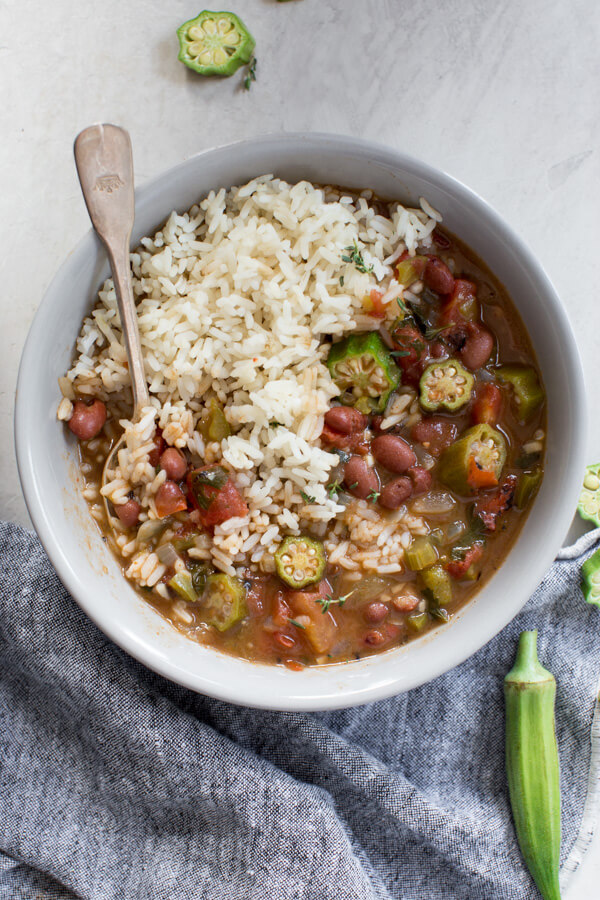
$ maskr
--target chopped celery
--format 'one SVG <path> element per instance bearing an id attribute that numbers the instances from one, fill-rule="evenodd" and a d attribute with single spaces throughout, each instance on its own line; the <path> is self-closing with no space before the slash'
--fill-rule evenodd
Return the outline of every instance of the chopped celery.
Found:
<path id="1" fill-rule="evenodd" d="M 419 536 L 414 538 L 412 544 L 405 550 L 405 556 L 407 567 L 413 571 L 419 571 L 435 564 L 438 558 L 438 553 L 430 536 Z"/>
<path id="2" fill-rule="evenodd" d="M 450 576 L 442 566 L 438 564 L 430 567 L 421 571 L 420 576 L 422 582 L 424 586 L 430 593 L 435 606 L 442 607 L 452 602 L 453 596 Z"/>

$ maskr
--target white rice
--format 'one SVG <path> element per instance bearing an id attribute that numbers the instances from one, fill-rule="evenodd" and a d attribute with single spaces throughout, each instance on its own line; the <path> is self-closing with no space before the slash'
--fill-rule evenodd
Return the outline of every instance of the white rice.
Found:
<path id="1" fill-rule="evenodd" d="M 154 237 L 145 237 L 131 258 L 141 340 L 151 401 L 137 424 L 122 418 L 127 444 L 102 494 L 114 504 L 123 503 L 132 489 L 142 505 L 141 521 L 158 517 L 153 501 L 166 473 L 156 472 L 147 459 L 157 425 L 169 445 L 187 449 L 197 461 L 220 462 L 230 471 L 250 509 L 248 518 L 226 521 L 196 553 L 230 574 L 248 564 L 271 570 L 273 554 L 285 533 L 299 533 L 303 526 L 332 535 L 329 557 L 350 569 L 358 567 L 400 572 L 408 521 L 397 517 L 392 521 L 363 503 L 350 512 L 327 493 L 326 486 L 340 458 L 319 446 L 324 414 L 339 391 L 327 371 L 328 335 L 337 339 L 355 330 L 376 329 L 381 321 L 368 315 L 363 302 L 375 286 L 382 292 L 389 320 L 397 315 L 396 300 L 404 291 L 393 278 L 392 265 L 406 249 L 411 254 L 428 245 L 440 215 L 421 197 L 419 210 L 392 203 L 390 219 L 378 213 L 369 203 L 370 191 L 356 199 L 304 182 L 292 185 L 267 174 L 239 187 L 214 191 L 184 214 L 174 212 Z M 129 375 L 113 283 L 108 279 L 100 291 L 97 306 L 83 322 L 73 366 L 60 384 L 63 397 L 58 410 L 59 419 L 69 419 L 75 396 L 97 396 L 122 417 L 129 400 Z M 221 403 L 233 434 L 220 444 L 206 444 L 197 428 L 211 398 Z M 155 584 L 164 568 L 146 546 L 138 546 L 129 561 L 127 575 L 145 585 Z M 401 394 L 388 411 L 382 428 L 394 427 L 415 412 L 414 394 Z M 371 274 L 341 259 L 356 244 Z M 368 549 L 353 559 L 351 555 L 368 536 Z M 343 533 L 349 538 L 343 555 L 338 551 Z"/>

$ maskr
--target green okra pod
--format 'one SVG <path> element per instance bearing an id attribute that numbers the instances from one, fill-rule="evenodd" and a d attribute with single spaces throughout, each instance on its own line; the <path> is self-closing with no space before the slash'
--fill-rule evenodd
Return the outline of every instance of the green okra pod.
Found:
<path id="1" fill-rule="evenodd" d="M 506 763 L 510 798 L 518 841 L 527 866 L 537 885 L 544 900 L 560 900 L 560 891 L 558 879 L 561 835 L 559 773 L 558 753 L 555 732 L 554 707 L 556 688 L 555 678 L 539 662 L 537 654 L 537 631 L 526 631 L 521 634 L 515 664 L 505 678 L 504 686 L 506 705 Z"/>

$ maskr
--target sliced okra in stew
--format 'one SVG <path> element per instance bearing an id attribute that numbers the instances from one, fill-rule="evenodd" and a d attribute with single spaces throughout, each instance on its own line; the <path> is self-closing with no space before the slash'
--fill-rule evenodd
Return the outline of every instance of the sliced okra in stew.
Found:
<path id="1" fill-rule="evenodd" d="M 346 402 L 353 404 L 364 413 L 374 413 L 383 412 L 390 394 L 400 383 L 401 374 L 390 352 L 377 332 L 369 332 L 351 336 L 333 345 L 329 352 L 327 363 L 330 373 Z"/>
<path id="2" fill-rule="evenodd" d="M 453 412 L 465 406 L 469 401 L 473 393 L 474 379 L 473 375 L 464 368 L 458 360 L 452 358 L 447 360 L 436 362 L 428 366 L 423 373 L 420 380 L 420 403 L 423 409 L 429 412 L 444 410 Z"/>
<path id="3" fill-rule="evenodd" d="M 230 628 L 246 616 L 247 612 L 245 587 L 239 578 L 230 576 L 222 573 L 207 576 L 202 598 L 205 618 L 208 624 L 213 626 L 222 632 Z"/>
<path id="4" fill-rule="evenodd" d="M 597 549 L 592 556 L 582 565 L 582 587 L 586 601 L 591 604 L 600 606 L 600 549 Z"/>
<path id="5" fill-rule="evenodd" d="M 275 554 L 274 559 L 277 573 L 281 580 L 290 587 L 297 590 L 320 581 L 325 571 L 326 565 L 326 553 L 322 543 L 304 535 L 296 537 L 288 536 L 283 540 Z"/>
<path id="6" fill-rule="evenodd" d="M 539 381 L 538 375 L 535 369 L 531 367 L 518 365 L 506 365 L 495 368 L 495 374 L 501 382 L 510 386 L 513 400 L 515 405 L 518 418 L 525 423 L 531 420 L 537 410 L 545 400 L 545 393 Z"/>
<path id="7" fill-rule="evenodd" d="M 444 451 L 440 459 L 437 473 L 439 480 L 451 489 L 462 495 L 469 495 L 479 490 L 497 486 L 506 461 L 507 451 L 505 439 L 500 432 L 488 425 L 482 424 L 468 429 L 463 435 Z"/>
<path id="8" fill-rule="evenodd" d="M 188 20 L 178 28 L 177 33 L 180 45 L 179 60 L 191 69 L 204 76 L 218 75 L 223 76 L 230 76 L 242 66 L 250 62 L 255 46 L 255 40 L 239 17 L 231 12 L 214 12 L 205 10 L 192 20 Z"/>
<path id="9" fill-rule="evenodd" d="M 596 526 L 600 526 L 600 464 L 595 464 L 587 467 L 577 509 L 580 516 L 585 520 L 592 521 Z"/>

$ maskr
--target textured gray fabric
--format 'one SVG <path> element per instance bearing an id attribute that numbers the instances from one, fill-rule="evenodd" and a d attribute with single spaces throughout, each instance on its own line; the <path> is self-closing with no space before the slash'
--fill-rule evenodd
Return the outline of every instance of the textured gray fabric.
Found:
<path id="1" fill-rule="evenodd" d="M 354 709 L 314 715 L 273 713 L 238 708 L 188 692 L 150 672 L 115 647 L 89 622 L 61 585 L 36 538 L 15 526 L 1 525 L 2 607 L 0 626 L 0 898 L 80 898 L 136 900 L 372 900 L 383 897 L 405 900 L 532 900 L 538 896 L 519 858 L 507 803 L 503 754 L 503 676 L 512 664 L 518 632 L 538 626 L 541 658 L 558 680 L 557 719 L 563 778 L 563 856 L 574 842 L 583 810 L 589 759 L 589 737 L 600 644 L 599 609 L 585 605 L 578 586 L 581 557 L 598 541 L 597 533 L 562 554 L 532 599 L 514 622 L 469 661 L 432 683 L 399 697 Z"/>

